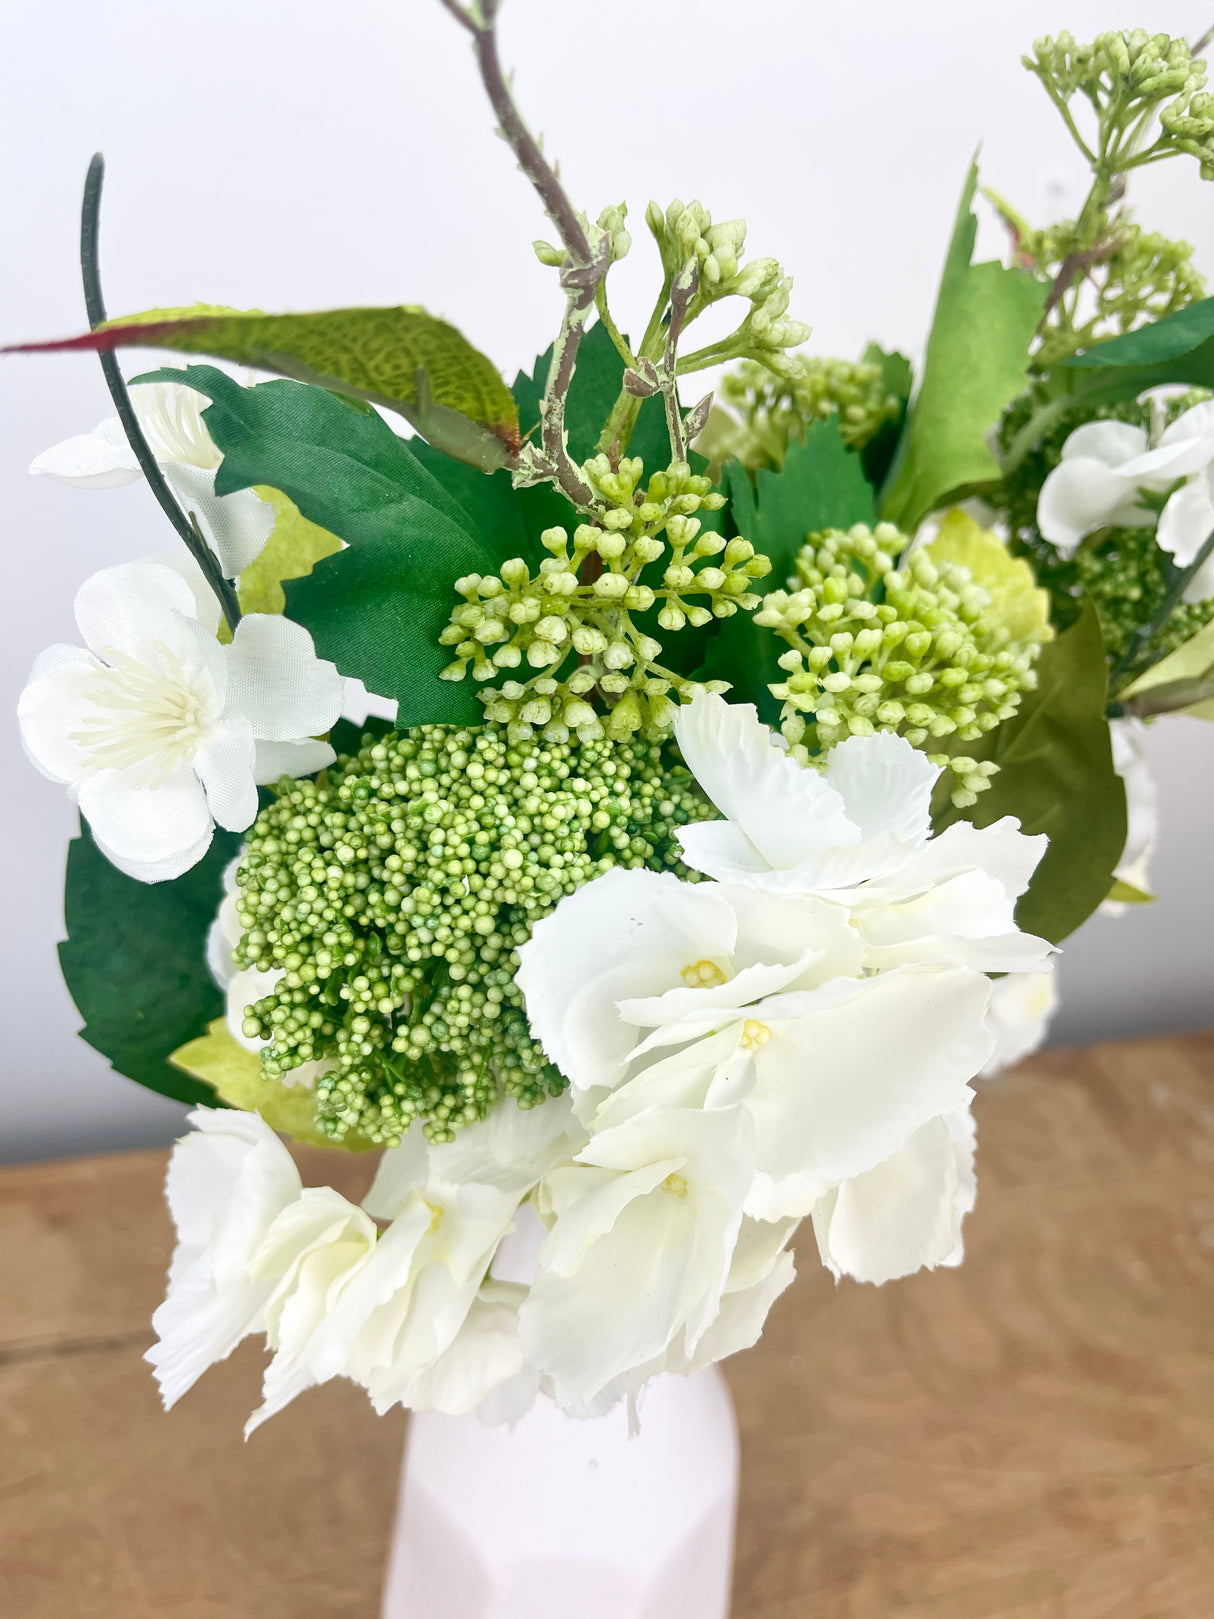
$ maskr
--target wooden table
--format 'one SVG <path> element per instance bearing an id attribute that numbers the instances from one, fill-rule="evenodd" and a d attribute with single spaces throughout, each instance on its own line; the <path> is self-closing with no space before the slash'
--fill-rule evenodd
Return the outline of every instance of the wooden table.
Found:
<path id="1" fill-rule="evenodd" d="M 878 1289 L 832 1283 L 802 1242 L 802 1278 L 777 1307 L 761 1345 L 729 1367 L 743 1432 L 744 1471 L 734 1619 L 1210 1619 L 1214 1598 L 1214 1034 L 1048 1054 L 986 1089 L 978 1102 L 980 1194 L 965 1266 Z M 379 1421 L 349 1384 L 312 1392 L 242 1445 L 241 1422 L 256 1403 L 262 1356 L 250 1343 L 165 1417 L 142 1359 L 171 1241 L 159 1194 L 165 1154 L 149 1152 L 4 1170 L 0 1178 L 0 1610 L 6 1619 L 373 1619 L 404 1428 L 400 1414 Z M 356 1193 L 366 1164 L 328 1154 Z"/>

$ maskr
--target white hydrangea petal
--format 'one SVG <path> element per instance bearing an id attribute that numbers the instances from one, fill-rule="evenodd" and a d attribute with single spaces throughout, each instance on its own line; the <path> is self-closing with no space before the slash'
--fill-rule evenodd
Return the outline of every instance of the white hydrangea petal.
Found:
<path id="1" fill-rule="evenodd" d="M 380 1158 L 371 1187 L 362 1201 L 362 1206 L 374 1219 L 394 1221 L 408 1206 L 411 1198 L 426 1186 L 429 1176 L 429 1146 L 421 1121 L 414 1121 L 397 1147 L 386 1150 Z"/>
<path id="2" fill-rule="evenodd" d="M 982 973 L 1048 973 L 1056 948 L 1048 940 L 1014 931 L 988 937 L 976 938 L 958 935 L 935 935 L 887 946 L 870 946 L 865 953 L 869 968 L 883 973 L 904 965 L 963 967 Z"/>
<path id="3" fill-rule="evenodd" d="M 873 896 L 922 893 L 967 872 L 980 872 L 1000 884 L 1010 901 L 1022 896 L 1049 845 L 1046 834 L 1024 835 L 1016 818 L 1007 816 L 981 829 L 964 820 L 956 821 L 914 854 Z"/>
<path id="4" fill-rule="evenodd" d="M 858 925 L 867 945 L 894 946 L 925 938 L 951 936 L 980 940 L 1014 930 L 1014 898 L 1001 881 L 981 870 L 974 869 L 954 875 L 915 895 L 858 913 Z"/>
<path id="5" fill-rule="evenodd" d="M 800 895 L 768 895 L 751 886 L 723 885 L 717 891 L 728 903 L 736 918 L 737 936 L 732 960 L 736 971 L 757 963 L 802 960 L 808 951 L 815 950 L 820 960 L 809 976 L 815 983 L 827 976 L 857 976 L 861 970 L 861 952 L 858 936 L 843 907 L 818 898 Z"/>
<path id="6" fill-rule="evenodd" d="M 821 959 L 822 951 L 812 947 L 798 959 L 786 964 L 756 964 L 746 967 L 721 985 L 694 989 L 682 984 L 659 995 L 620 999 L 617 1003 L 617 1016 L 625 1023 L 639 1028 L 656 1029 L 675 1024 L 712 1027 L 722 1016 L 785 988 L 801 979 L 812 965 Z"/>
<path id="7" fill-rule="evenodd" d="M 748 881 L 752 878 L 788 887 L 785 873 L 773 874 L 767 863 L 739 828 L 729 820 L 694 822 L 676 829 L 675 836 L 681 848 L 683 860 L 692 869 L 723 883 Z"/>
<path id="8" fill-rule="evenodd" d="M 1136 487 L 1100 460 L 1083 457 L 1061 461 L 1046 478 L 1038 499 L 1037 524 L 1042 536 L 1052 543 L 1063 556 L 1070 556 L 1086 534 L 1105 525 L 1138 526 L 1151 520 L 1150 514 L 1139 505 Z"/>
<path id="9" fill-rule="evenodd" d="M 579 1089 L 614 1082 L 635 1036 L 620 1029 L 614 1001 L 624 995 L 661 991 L 678 983 L 682 966 L 731 954 L 737 926 L 730 905 L 707 885 L 681 883 L 673 874 L 615 868 L 563 899 L 554 911 L 535 925 L 530 939 L 521 947 L 516 981 L 523 993 L 531 1031 L 555 1066 Z M 601 1038 L 613 1043 L 606 1054 Z"/>
<path id="10" fill-rule="evenodd" d="M 196 751 L 194 769 L 204 789 L 210 813 L 218 824 L 231 831 L 242 831 L 251 825 L 258 812 L 258 799 L 254 776 L 254 744 L 251 727 L 242 714 L 224 715 L 219 722 L 208 728 Z"/>
<path id="11" fill-rule="evenodd" d="M 218 558 L 225 578 L 234 579 L 259 557 L 274 528 L 276 519 L 273 506 L 248 489 L 221 496 L 215 493 L 215 470 L 166 460 L 162 465 L 164 476 L 183 508 L 195 516 L 205 539 Z"/>
<path id="12" fill-rule="evenodd" d="M 759 1222 L 743 1218 L 719 1312 L 679 1370 L 688 1374 L 753 1346 L 760 1338 L 772 1305 L 795 1279 L 795 1262 L 786 1246 L 800 1221 Z"/>
<path id="13" fill-rule="evenodd" d="M 204 851 L 212 836 L 212 819 L 204 790 L 192 770 L 182 767 L 154 785 L 145 784 L 140 767 L 124 770 L 106 770 L 91 773 L 80 782 L 76 799 L 99 845 L 118 868 L 142 881 L 155 881 L 177 876 L 196 862 L 200 845 Z"/>
<path id="14" fill-rule="evenodd" d="M 91 654 L 78 647 L 58 645 L 46 649 L 36 660 L 18 703 L 18 718 L 25 754 L 41 773 L 62 784 L 79 779 L 87 769 L 92 750 L 73 735 L 90 703 L 88 694 L 96 682 L 98 664 Z"/>
<path id="15" fill-rule="evenodd" d="M 1019 972 L 999 979 L 993 985 L 987 1021 L 995 1041 L 995 1048 L 982 1071 L 982 1078 L 993 1077 L 1035 1052 L 1044 1042 L 1057 1002 L 1056 975 L 1052 972 Z"/>
<path id="16" fill-rule="evenodd" d="M 994 1041 L 984 1024 L 991 985 L 982 974 L 966 970 L 905 968 L 856 985 L 829 985 L 819 993 L 821 1011 L 771 1024 L 771 1036 L 755 1054 L 756 1085 L 745 1105 L 756 1123 L 759 1176 L 746 1212 L 767 1219 L 806 1214 L 823 1191 L 884 1161 L 927 1119 L 968 1105 L 968 1084 L 988 1059 Z"/>
<path id="17" fill-rule="evenodd" d="M 43 452 L 34 459 L 29 468 L 31 474 L 51 477 L 67 486 L 89 489 L 105 489 L 121 487 L 138 481 L 143 476 L 138 461 L 114 417 L 92 433 L 72 437 Z M 113 426 L 118 435 L 101 430 Z"/>
<path id="18" fill-rule="evenodd" d="M 872 1169 L 829 1192 L 813 1209 L 813 1224 L 823 1262 L 837 1278 L 845 1274 L 861 1282 L 880 1284 L 928 1268 L 959 1263 L 961 1255 L 961 1223 L 974 1204 L 973 1127 L 968 1110 L 959 1110 L 951 1118 L 937 1117 L 920 1127 L 897 1152 Z"/>
<path id="19" fill-rule="evenodd" d="M 1208 477 L 1192 478 L 1169 498 L 1160 516 L 1156 536 L 1159 547 L 1170 554 L 1178 567 L 1185 568 L 1193 562 L 1205 541 L 1214 530 L 1214 499 Z"/>
<path id="20" fill-rule="evenodd" d="M 520 1108 L 512 1098 L 502 1097 L 485 1119 L 462 1127 L 450 1143 L 435 1144 L 429 1150 L 429 1172 L 435 1180 L 454 1185 L 471 1182 L 493 1186 L 521 1200 L 555 1165 L 583 1144 L 586 1135 L 573 1116 L 571 1099 L 567 1093 L 530 1109 Z"/>
<path id="21" fill-rule="evenodd" d="M 228 698 L 231 707 L 247 717 L 257 738 L 274 741 L 293 740 L 329 731 L 340 716 L 344 685 L 333 663 L 317 657 L 311 634 L 301 626 L 280 615 L 250 614 L 241 619 L 227 652 Z"/>
<path id="22" fill-rule="evenodd" d="M 1069 435 L 1062 449 L 1062 460 L 1081 459 L 1094 460 L 1110 468 L 1116 468 L 1132 458 L 1145 452 L 1149 442 L 1147 432 L 1139 425 L 1108 419 L 1084 423 Z"/>
<path id="23" fill-rule="evenodd" d="M 860 832 L 848 817 L 841 796 L 821 775 L 800 765 L 778 745 L 751 705 L 729 704 L 715 694 L 701 693 L 675 713 L 674 728 L 679 747 L 698 784 L 725 817 L 739 828 L 770 867 L 781 870 L 801 864 L 825 849 L 842 848 L 859 843 Z"/>
<path id="24" fill-rule="evenodd" d="M 289 741 L 275 741 L 257 740 L 255 744 L 254 767 L 254 780 L 259 785 L 273 785 L 284 775 L 293 778 L 311 776 L 335 762 L 336 753 L 329 743 L 309 738 Z"/>
<path id="25" fill-rule="evenodd" d="M 1184 412 L 1163 431 L 1159 443 L 1166 446 L 1179 441 L 1197 439 L 1214 439 L 1214 401 L 1208 400 L 1196 405 Z"/>
<path id="26" fill-rule="evenodd" d="M 1211 554 L 1188 582 L 1183 593 L 1183 600 L 1189 604 L 1198 604 L 1214 598 L 1214 554 Z"/>
<path id="27" fill-rule="evenodd" d="M 446 1350 L 411 1382 L 407 1402 L 410 1409 L 462 1416 L 480 1406 L 497 1390 L 520 1374 L 524 1367 L 518 1312 L 528 1289 L 516 1284 L 490 1281 L 483 1284 L 474 1299 L 463 1325 Z"/>
<path id="28" fill-rule="evenodd" d="M 155 563 L 129 563 L 107 568 L 89 577 L 78 590 L 74 605 L 75 617 L 86 646 L 104 660 L 108 651 L 115 650 L 139 658 L 158 644 L 167 644 L 174 654 L 187 645 L 188 623 L 196 618 L 194 596 L 184 579 L 171 569 Z"/>
<path id="29" fill-rule="evenodd" d="M 941 770 L 903 737 L 881 731 L 872 737 L 849 737 L 832 748 L 827 756 L 826 781 L 842 797 L 849 821 L 858 827 L 864 840 L 888 833 L 905 844 L 919 845 L 930 836 L 931 796 Z"/>
<path id="30" fill-rule="evenodd" d="M 1214 458 L 1214 436 L 1187 437 L 1165 442 L 1126 463 L 1121 469 L 1121 474 L 1136 487 L 1143 487 L 1158 492 L 1166 490 L 1179 478 L 1188 478 L 1207 469 Z"/>

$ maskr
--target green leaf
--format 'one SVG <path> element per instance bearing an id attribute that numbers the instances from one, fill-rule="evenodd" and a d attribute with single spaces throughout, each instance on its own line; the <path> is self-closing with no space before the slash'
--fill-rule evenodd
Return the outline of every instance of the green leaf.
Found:
<path id="1" fill-rule="evenodd" d="M 1075 622 L 1044 649 L 1037 666 L 1038 688 L 1026 695 L 1018 714 L 989 733 L 982 743 L 965 745 L 972 756 L 994 760 L 1001 769 L 970 810 L 959 811 L 949 804 L 936 813 L 936 830 L 964 817 L 983 827 L 1009 814 L 1018 818 L 1025 834 L 1047 833 L 1049 847 L 1016 911 L 1019 927 L 1058 943 L 1082 923 L 1109 894 L 1126 839 L 1125 787 L 1114 768 L 1106 714 L 1107 668 L 1097 615 L 1087 600 Z"/>
<path id="2" fill-rule="evenodd" d="M 901 408 L 896 418 L 884 424 L 873 438 L 859 451 L 865 475 L 874 488 L 881 488 L 889 474 L 905 425 L 906 416 L 913 385 L 913 372 L 909 360 L 898 351 L 887 352 L 876 344 L 869 344 L 862 356 L 864 362 L 877 365 L 881 372 L 882 385 L 886 394 L 900 400 Z"/>
<path id="3" fill-rule="evenodd" d="M 1188 304 L 1185 308 L 1121 336 L 1101 342 L 1060 362 L 1052 376 L 1066 384 L 1071 394 L 1103 403 L 1136 396 L 1148 388 L 1168 383 L 1214 387 L 1214 297 Z"/>
<path id="4" fill-rule="evenodd" d="M 585 461 L 595 453 L 597 442 L 622 389 L 624 364 L 605 327 L 599 322 L 586 333 L 579 346 L 574 377 L 566 407 L 566 426 L 570 453 L 577 462 Z M 670 445 L 661 397 L 655 395 L 643 402 L 627 453 L 641 458 L 648 473 L 665 468 L 670 462 Z M 532 374 L 520 373 L 514 385 L 521 434 L 525 437 L 538 429 L 540 404 L 552 356 L 551 347 L 536 362 Z"/>
<path id="5" fill-rule="evenodd" d="M 239 604 L 243 613 L 281 614 L 285 609 L 284 580 L 305 576 L 320 559 L 341 550 L 341 541 L 326 530 L 308 521 L 285 495 L 273 488 L 258 486 L 254 492 L 273 506 L 276 516 L 275 526 L 263 551 L 240 575 L 238 592 Z"/>
<path id="6" fill-rule="evenodd" d="M 211 1021 L 205 1034 L 186 1043 L 170 1055 L 171 1065 L 205 1084 L 220 1100 L 235 1109 L 258 1113 L 273 1129 L 309 1146 L 335 1148 L 340 1145 L 316 1126 L 312 1092 L 303 1086 L 287 1086 L 264 1079 L 258 1057 L 234 1040 L 223 1017 Z M 346 1135 L 339 1147 L 358 1152 L 375 1150 L 374 1144 L 355 1134 Z"/>
<path id="7" fill-rule="evenodd" d="M 1152 903 L 1156 901 L 1156 896 L 1138 888 L 1118 878 L 1113 884 L 1107 896 L 1109 902 L 1137 905 Z"/>
<path id="8" fill-rule="evenodd" d="M 979 174 L 975 162 L 967 179 L 945 264 L 919 388 L 881 500 L 881 516 L 912 534 L 922 518 L 957 492 L 998 479 L 1001 471 L 985 439 L 1006 406 L 1026 387 L 1029 346 L 1041 318 L 1047 293 L 1046 284 L 1020 269 L 1007 269 L 995 262 L 971 264 L 977 223 L 971 208 Z"/>
<path id="9" fill-rule="evenodd" d="M 1043 642 L 1052 638 L 1049 592 L 1037 586 L 1035 575 L 1026 559 L 1012 557 L 1005 543 L 964 511 L 955 508 L 946 514 L 935 537 L 924 551 L 934 564 L 950 562 L 967 567 L 972 577 L 992 598 L 984 616 L 995 624 L 1004 626 L 1015 640 L 1028 643 Z"/>
<path id="10" fill-rule="evenodd" d="M 772 561 L 772 573 L 756 587 L 760 593 L 784 587 L 795 566 L 796 557 L 810 533 L 874 521 L 873 490 L 865 478 L 859 457 L 845 446 L 833 416 L 811 425 L 803 441 L 791 443 L 781 471 L 761 470 L 753 486 L 739 462 L 726 467 L 724 480 L 731 502 L 731 514 L 736 530 Z M 780 705 L 767 688 L 782 678 L 777 661 L 787 645 L 770 630 L 755 625 L 752 613 L 740 612 L 719 624 L 696 678 L 729 680 L 732 701 L 755 703 L 761 718 L 771 725 L 779 724 Z"/>
<path id="11" fill-rule="evenodd" d="M 98 850 L 86 823 L 69 847 L 65 888 L 65 914 L 68 936 L 58 949 L 67 988 L 84 1021 L 82 1037 L 109 1060 L 115 1070 L 154 1091 L 187 1103 L 215 1105 L 214 1091 L 170 1065 L 169 1058 L 178 1047 L 204 1033 L 209 1022 L 223 1012 L 223 998 L 206 964 L 206 939 L 222 898 L 222 873 L 239 848 L 239 836 L 217 830 L 207 855 L 187 873 L 172 882 L 146 884 L 122 874 Z"/>
<path id="12" fill-rule="evenodd" d="M 81 350 L 111 351 L 124 346 L 167 348 L 179 352 L 213 356 L 299 380 L 393 409 L 410 421 L 423 436 L 455 457 L 488 469 L 508 464 L 520 443 L 515 400 L 494 366 L 452 326 L 415 306 L 343 309 L 293 315 L 218 312 L 206 305 L 191 310 L 161 311 L 111 321 L 77 338 L 55 343 L 17 346 L 20 351 Z"/>

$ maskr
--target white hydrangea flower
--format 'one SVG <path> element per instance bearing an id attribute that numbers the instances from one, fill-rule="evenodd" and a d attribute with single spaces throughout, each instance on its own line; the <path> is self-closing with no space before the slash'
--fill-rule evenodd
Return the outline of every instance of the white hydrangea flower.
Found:
<path id="1" fill-rule="evenodd" d="M 196 391 L 181 384 L 164 382 L 133 385 L 129 391 L 138 422 L 166 480 L 184 510 L 195 514 L 202 533 L 218 557 L 225 577 L 236 578 L 261 552 L 276 522 L 273 507 L 248 489 L 219 497 L 215 492 L 215 472 L 223 460 L 202 419 L 203 399 Z M 71 438 L 40 454 L 29 467 L 32 474 L 46 475 L 72 487 L 102 489 L 120 487 L 137 481 L 144 475 L 116 416 L 102 421 L 92 433 Z"/>
<path id="2" fill-rule="evenodd" d="M 995 1042 L 994 1049 L 982 1071 L 982 1077 L 991 1078 L 1018 1063 L 1038 1050 L 1045 1041 L 1058 1001 L 1056 976 L 1053 972 L 1012 974 L 993 982 L 987 1021 Z"/>
<path id="3" fill-rule="evenodd" d="M 1189 566 L 1214 528 L 1214 401 L 1191 407 L 1162 432 L 1154 448 L 1144 427 L 1115 420 L 1084 423 L 1066 439 L 1059 464 L 1046 479 L 1039 496 L 1037 519 L 1040 532 L 1065 556 L 1071 556 L 1084 536 L 1101 527 L 1152 526 L 1156 515 L 1141 503 L 1140 490 L 1163 495 L 1181 481 L 1166 502 L 1157 522 L 1156 540 L 1181 569 Z M 1195 603 L 1214 595 L 1214 560 L 1212 556 L 1186 587 L 1185 599 Z"/>
<path id="4" fill-rule="evenodd" d="M 23 743 L 34 765 L 51 779 L 67 785 L 107 857 L 125 873 L 148 883 L 177 877 L 202 858 L 216 823 L 233 831 L 248 828 L 257 814 L 257 786 L 285 775 L 312 774 L 336 757 L 328 744 L 314 739 L 337 721 L 344 687 L 333 663 L 317 658 L 309 632 L 282 616 L 250 615 L 241 620 L 229 645 L 217 641 L 218 608 L 210 618 L 181 574 L 155 563 L 133 563 L 103 570 L 86 581 L 76 596 L 75 614 L 86 648 L 56 644 L 37 658 L 18 707 Z"/>
<path id="5" fill-rule="evenodd" d="M 1158 791 L 1146 752 L 1146 727 L 1140 719 L 1125 717 L 1110 721 L 1113 764 L 1125 787 L 1127 816 L 1126 843 L 1114 873 L 1115 878 L 1144 893 L 1150 894 L 1150 868 L 1158 841 L 1159 825 Z M 1108 914 L 1122 914 L 1127 906 L 1122 902 L 1105 900 L 1101 909 Z"/>
<path id="6" fill-rule="evenodd" d="M 1010 816 L 982 829 L 959 820 L 937 837 L 931 835 L 930 803 L 939 770 L 905 739 L 889 733 L 847 739 L 832 749 L 822 774 L 796 763 L 748 705 L 731 705 L 715 695 L 700 695 L 676 714 L 675 733 L 686 762 L 704 791 L 727 819 L 694 823 L 678 831 L 687 864 L 721 882 L 744 885 L 771 894 L 812 895 L 844 908 L 866 945 L 865 965 L 882 969 L 918 962 L 973 967 L 985 972 L 1044 970 L 1051 946 L 1016 929 L 1013 912 L 1047 846 L 1046 836 L 1027 837 Z"/>

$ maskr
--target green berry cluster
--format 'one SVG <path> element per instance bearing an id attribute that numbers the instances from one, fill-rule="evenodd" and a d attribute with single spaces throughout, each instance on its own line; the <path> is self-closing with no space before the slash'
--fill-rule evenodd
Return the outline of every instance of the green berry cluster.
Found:
<path id="1" fill-rule="evenodd" d="M 788 369 L 778 378 L 767 367 L 746 361 L 722 379 L 717 397 L 734 415 L 727 419 L 719 411 L 709 425 L 713 435 L 707 447 L 701 439 L 697 447 L 717 461 L 736 456 L 749 470 L 782 466 L 791 442 L 802 440 L 810 423 L 834 416 L 845 444 L 859 451 L 887 424 L 898 419 L 904 402 L 886 388 L 881 367 L 874 363 L 796 355 L 790 356 Z"/>
<path id="2" fill-rule="evenodd" d="M 1082 545 L 1071 560 L 1070 569 L 1079 591 L 1094 602 L 1106 650 L 1111 665 L 1119 664 L 1139 627 L 1150 622 L 1161 608 L 1174 580 L 1175 569 L 1156 543 L 1151 529 L 1111 529 L 1093 546 Z M 1179 602 L 1173 607 L 1161 629 L 1151 638 L 1148 661 L 1153 664 L 1177 649 L 1214 617 L 1214 598 L 1195 603 Z"/>
<path id="3" fill-rule="evenodd" d="M 313 1092 L 318 1126 L 337 1141 L 351 1132 L 390 1146 L 420 1117 L 430 1138 L 443 1141 L 507 1094 L 527 1108 L 564 1089 L 564 1081 L 531 1038 L 515 978 L 518 948 L 560 899 L 614 865 L 663 869 L 679 864 L 675 828 L 716 814 L 666 745 L 640 741 L 515 745 L 501 726 L 424 726 L 364 742 L 316 780 L 283 781 L 252 827 L 236 880 L 242 937 L 235 953 L 238 965 L 285 970 L 272 993 L 246 1009 L 246 1035 L 269 1041 L 261 1056 L 264 1077 L 279 1081 L 304 1062 L 328 1063 Z"/>
<path id="4" fill-rule="evenodd" d="M 627 457 L 616 467 L 599 455 L 583 468 L 606 508 L 593 520 L 579 523 L 571 536 L 561 527 L 545 530 L 541 542 L 550 553 L 534 574 L 521 557 L 504 562 L 497 576 L 470 575 L 455 582 L 461 600 L 440 640 L 456 651 L 442 678 L 495 683 L 478 692 L 489 719 L 506 727 L 510 741 L 523 744 L 539 733 L 549 743 L 661 735 L 669 729 L 678 697 L 689 697 L 700 688 L 659 663 L 663 645 L 633 617 L 656 609 L 656 627 L 673 633 L 758 606 L 750 585 L 771 567 L 744 538 L 729 539 L 703 527 L 696 512 L 719 510 L 725 499 L 683 462 L 642 482 L 642 461 Z"/>
<path id="5" fill-rule="evenodd" d="M 810 763 L 843 737 L 892 730 L 919 747 L 948 738 L 948 746 L 977 739 L 1017 711 L 1023 691 L 1034 688 L 1038 644 L 1018 643 L 986 614 L 991 599 L 963 567 L 948 562 L 937 568 L 924 552 L 913 553 L 896 568 L 895 559 L 910 542 L 890 524 L 813 534 L 798 556 L 797 571 L 787 590 L 769 594 L 754 621 L 776 631 L 792 648 L 778 660 L 788 678 L 770 689 L 784 702 L 782 730 L 798 756 Z M 962 809 L 972 804 L 998 767 L 963 755 L 940 752 L 928 756 L 954 774 L 953 802 Z"/>

